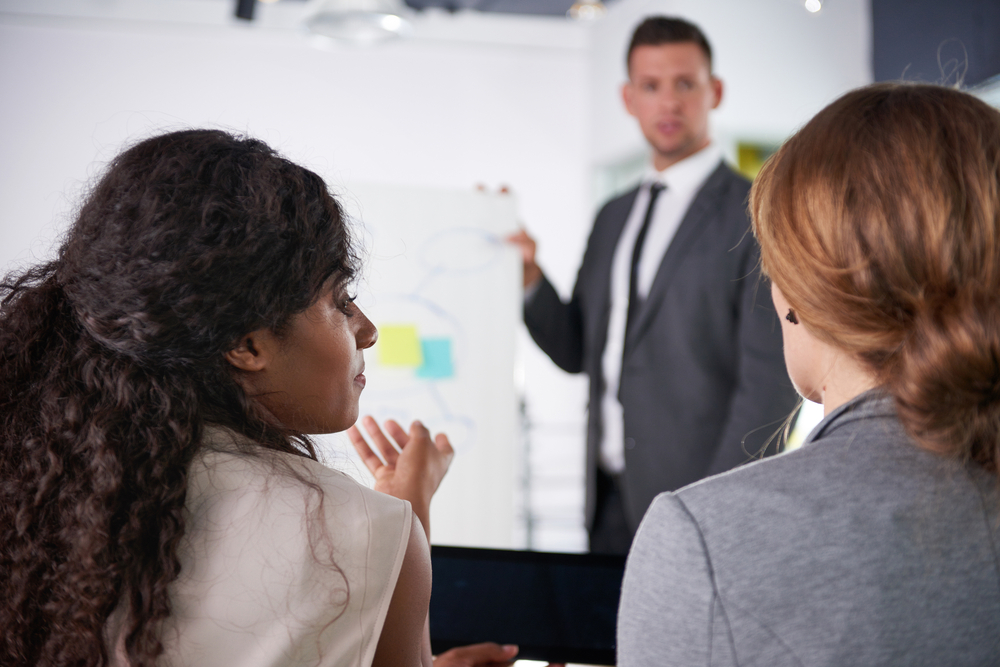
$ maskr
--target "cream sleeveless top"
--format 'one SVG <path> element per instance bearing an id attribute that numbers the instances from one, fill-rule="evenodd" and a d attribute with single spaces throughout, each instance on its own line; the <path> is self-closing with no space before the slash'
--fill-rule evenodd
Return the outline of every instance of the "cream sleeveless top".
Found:
<path id="1" fill-rule="evenodd" d="M 160 662 L 171 667 L 220 666 L 243 667 L 370 666 L 409 539 L 412 513 L 409 503 L 361 486 L 346 475 L 305 458 L 270 452 L 255 457 L 239 453 L 232 444 L 239 436 L 225 429 L 209 428 L 204 449 L 194 460 L 189 475 L 186 534 L 180 547 L 181 575 L 171 586 L 172 613 L 161 636 L 167 651 Z M 116 653 L 124 658 L 120 637 Z"/>

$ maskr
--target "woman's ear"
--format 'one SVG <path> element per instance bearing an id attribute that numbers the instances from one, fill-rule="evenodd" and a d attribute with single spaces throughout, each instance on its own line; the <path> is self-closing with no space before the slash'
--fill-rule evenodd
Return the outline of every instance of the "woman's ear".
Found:
<path id="1" fill-rule="evenodd" d="M 254 372 L 262 371 L 271 364 L 276 348 L 276 340 L 273 333 L 267 329 L 261 329 L 245 335 L 238 341 L 237 345 L 224 354 L 225 359 L 236 368 L 243 371 Z"/>

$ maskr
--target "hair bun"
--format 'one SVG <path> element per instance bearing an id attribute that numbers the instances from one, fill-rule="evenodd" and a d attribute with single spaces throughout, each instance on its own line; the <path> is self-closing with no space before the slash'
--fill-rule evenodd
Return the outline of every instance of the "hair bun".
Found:
<path id="1" fill-rule="evenodd" d="M 996 296 L 966 293 L 960 296 L 926 301 L 916 313 L 912 329 L 899 352 L 889 387 L 896 400 L 903 423 L 914 437 L 929 449 L 947 455 L 969 458 L 995 469 L 999 445 L 997 435 L 1000 418 L 1000 301 Z"/>

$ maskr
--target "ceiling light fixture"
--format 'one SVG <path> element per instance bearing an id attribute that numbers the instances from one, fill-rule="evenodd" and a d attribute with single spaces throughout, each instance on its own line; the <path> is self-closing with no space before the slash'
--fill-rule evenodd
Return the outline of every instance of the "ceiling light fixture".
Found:
<path id="1" fill-rule="evenodd" d="M 567 12 L 567 16 L 574 19 L 586 21 L 598 19 L 604 16 L 607 10 L 603 3 L 599 0 L 577 0 Z"/>
<path id="2" fill-rule="evenodd" d="M 406 8 L 401 0 L 323 0 L 317 3 L 317 8 L 306 21 L 306 26 L 312 33 L 335 39 L 367 44 L 378 42 L 405 34 L 411 27 Z"/>
<path id="3" fill-rule="evenodd" d="M 816 13 L 820 11 L 822 7 L 822 0 L 805 0 L 804 5 L 806 10 L 812 13 Z"/>

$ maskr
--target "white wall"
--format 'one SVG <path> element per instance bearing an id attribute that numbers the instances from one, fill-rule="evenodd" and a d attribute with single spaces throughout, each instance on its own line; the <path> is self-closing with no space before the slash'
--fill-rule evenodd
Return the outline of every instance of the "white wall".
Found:
<path id="1" fill-rule="evenodd" d="M 581 44 L 553 48 L 502 46 L 484 48 L 460 43 L 402 42 L 369 49 L 346 47 L 318 50 L 297 33 L 258 31 L 237 27 L 202 28 L 136 22 L 30 19 L 0 15 L 0 86 L 5 102 L 0 107 L 0 263 L 7 264 L 37 231 L 66 209 L 78 190 L 124 142 L 163 129 L 194 125 L 222 126 L 250 132 L 324 174 L 334 184 L 360 180 L 464 188 L 479 183 L 512 185 L 526 217 L 535 220 L 585 219 L 589 212 L 586 193 L 589 118 L 579 110 L 586 107 L 587 73 Z"/>

